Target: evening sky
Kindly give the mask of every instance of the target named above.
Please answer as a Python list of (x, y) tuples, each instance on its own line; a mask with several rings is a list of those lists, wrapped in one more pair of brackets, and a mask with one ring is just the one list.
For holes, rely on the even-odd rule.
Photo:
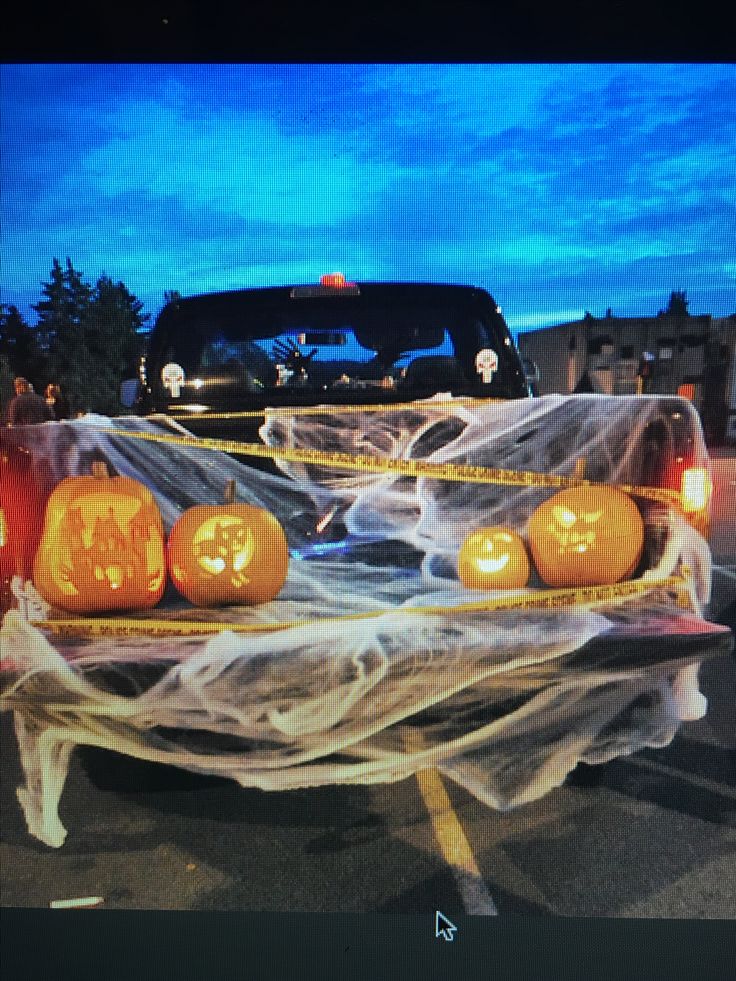
[(96, 65), (4, 65), (0, 71), (0, 243), (2, 302), (16, 304), (30, 320), (54, 256), (67, 257), (93, 283), (102, 272), (124, 282), (155, 316), (168, 289), (187, 295), (211, 290), (314, 281), (323, 273), (340, 269), (353, 279), (472, 283), (490, 289), (514, 330), (564, 322), (585, 314), (650, 315), (665, 305), (672, 289), (686, 289), (691, 312), (727, 316), (736, 310), (736, 65)]

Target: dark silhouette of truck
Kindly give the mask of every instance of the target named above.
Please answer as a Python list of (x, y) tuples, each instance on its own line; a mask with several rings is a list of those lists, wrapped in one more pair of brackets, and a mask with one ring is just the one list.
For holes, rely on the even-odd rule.
[(137, 411), (172, 413), (190, 418), (192, 431), (223, 434), (242, 429), (242, 420), (235, 426), (224, 425), (221, 418), (213, 428), (203, 418), (206, 414), (284, 406), (397, 403), (444, 394), (490, 398), (524, 398), (530, 395), (525, 373), (500, 309), (487, 291), (473, 287), (420, 284), (354, 284), (334, 275), (313, 286), (241, 290), (179, 299), (164, 308), (150, 336), (136, 403)]
[[(160, 413), (176, 417), (195, 435), (242, 439), (256, 438), (264, 408), (400, 404), (441, 395), (487, 399), (519, 399), (533, 397), (538, 366), (520, 358), (498, 304), (486, 290), (472, 286), (406, 283), (352, 283), (336, 272), (311, 285), (246, 289), (174, 299), (164, 307), (149, 338), (138, 381), (125, 383), (127, 405), (142, 414)], [(636, 429), (637, 451), (627, 448), (629, 482), (689, 491), (700, 504), (689, 511), (690, 521), (707, 534), (709, 505), (708, 470), (700, 465), (707, 457), (700, 424), (690, 406), (677, 396), (646, 403), (646, 422)]]

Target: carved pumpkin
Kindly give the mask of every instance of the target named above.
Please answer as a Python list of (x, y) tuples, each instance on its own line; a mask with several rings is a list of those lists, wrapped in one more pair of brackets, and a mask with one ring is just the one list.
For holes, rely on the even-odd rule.
[(24, 581), (32, 577), (34, 558), (41, 538), (45, 504), (52, 485), (49, 468), (35, 468), (33, 454), (26, 448), (12, 443), (9, 433), (0, 431), (0, 613), (6, 610), (15, 602), (9, 587), (13, 576), (20, 576)]
[(34, 564), (34, 584), (46, 601), (75, 614), (125, 609), (147, 608), (155, 605), (163, 594), (166, 582), (164, 542), (161, 516), (152, 494), (143, 484), (128, 477), (108, 477), (105, 464), (93, 465), (93, 476), (68, 477), (57, 486), (47, 504), (42, 540)]
[(638, 508), (629, 495), (613, 487), (599, 486), (581, 486), (560, 491), (538, 507), (529, 519), (528, 536), (534, 561), (541, 578), (550, 586), (559, 587), (612, 584), (630, 576), (640, 561), (644, 542), (644, 524)]
[(477, 529), (465, 538), (460, 550), (458, 562), (458, 574), (461, 581), (467, 588), (486, 589), (502, 589), (523, 588), (527, 584), (530, 573), (530, 565), (523, 540), (517, 533), (507, 527), (496, 526)]
[(187, 510), (172, 528), (168, 542), (168, 568), (173, 583), (182, 595), (197, 606), (262, 603), (273, 599), (281, 589), (286, 579), (288, 568), (288, 544), (283, 530), (277, 519), (267, 510), (247, 504), (234, 503), (234, 481), (230, 481), (226, 493), (226, 503), (222, 505), (199, 505)]

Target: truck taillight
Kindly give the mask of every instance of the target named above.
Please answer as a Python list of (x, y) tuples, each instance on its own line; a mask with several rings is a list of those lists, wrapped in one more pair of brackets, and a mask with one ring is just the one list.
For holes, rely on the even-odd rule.
[(682, 505), (687, 516), (697, 512), (706, 513), (709, 507), (712, 493), (712, 482), (708, 470), (704, 468), (688, 468), (683, 471), (680, 490)]
[(712, 481), (709, 467), (702, 465), (702, 461), (696, 458), (693, 452), (687, 449), (671, 461), (660, 478), (662, 486), (670, 488), (678, 493), (682, 512), (688, 523), (707, 538), (710, 531), (710, 514), (712, 491)]

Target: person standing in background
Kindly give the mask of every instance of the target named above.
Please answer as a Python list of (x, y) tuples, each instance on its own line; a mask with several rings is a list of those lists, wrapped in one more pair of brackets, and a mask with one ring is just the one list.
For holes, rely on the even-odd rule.
[(43, 398), (34, 392), (28, 380), (22, 377), (16, 377), (14, 381), (15, 395), (11, 400), (8, 406), (8, 425), (13, 426), (42, 423), (53, 419), (53, 414)]
[(52, 416), (56, 421), (70, 418), (71, 412), (68, 399), (62, 394), (60, 386), (54, 383), (49, 383), (45, 390), (45, 398), (46, 404), (52, 412)]

